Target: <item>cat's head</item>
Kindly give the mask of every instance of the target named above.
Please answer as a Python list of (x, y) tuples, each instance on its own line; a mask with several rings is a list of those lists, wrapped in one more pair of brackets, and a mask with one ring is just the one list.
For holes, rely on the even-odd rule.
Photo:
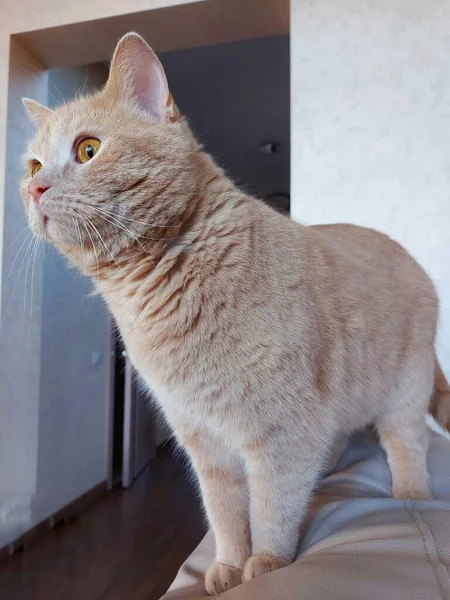
[(161, 239), (182, 221), (196, 192), (195, 157), (199, 149), (186, 123), (180, 116), (173, 102), (162, 65), (152, 50), (140, 36), (131, 32), (120, 40), (113, 57), (108, 81), (104, 89), (94, 95), (78, 98), (53, 110), (28, 99), (23, 99), (27, 110), (38, 129), (35, 138), (30, 142), (25, 157), (26, 173), (20, 186), (31, 229), (35, 235), (51, 241), (56, 247), (76, 260), (110, 260), (125, 248)]

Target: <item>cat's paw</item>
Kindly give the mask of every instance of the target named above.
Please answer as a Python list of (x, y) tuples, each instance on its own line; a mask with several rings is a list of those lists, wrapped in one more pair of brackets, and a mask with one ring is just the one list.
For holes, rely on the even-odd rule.
[(270, 572), (284, 567), (291, 563), (281, 558), (275, 556), (259, 555), (254, 555), (247, 560), (243, 572), (242, 581), (247, 582)]
[(205, 579), (205, 587), (208, 594), (213, 595), (219, 594), (233, 588), (242, 583), (242, 569), (234, 567), (219, 562), (215, 562), (207, 571)]
[(420, 500), (424, 501), (432, 499), (431, 494), (429, 488), (424, 486), (415, 488), (409, 486), (404, 486), (402, 487), (398, 486), (393, 488), (393, 496), (395, 499), (408, 500)]

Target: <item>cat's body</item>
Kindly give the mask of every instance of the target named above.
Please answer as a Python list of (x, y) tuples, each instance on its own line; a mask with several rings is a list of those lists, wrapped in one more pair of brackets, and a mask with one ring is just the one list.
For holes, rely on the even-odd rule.
[[(309, 497), (336, 439), (368, 424), (377, 426), (393, 475), (393, 492), (398, 497), (425, 497), (428, 493), (426, 462), (427, 433), (424, 418), (430, 404), (436, 368), (434, 345), (438, 303), (431, 280), (397, 243), (374, 231), (347, 225), (301, 227), (238, 190), (200, 149), (172, 105), (154, 57), (141, 39), (129, 35), (116, 53), (105, 94), (84, 101), (83, 112), (76, 105), (60, 108), (54, 119), (41, 108), (29, 107), (45, 123), (36, 143), (42, 156), (52, 156), (47, 128), (64, 129), (61, 138), (77, 139), (77, 133), (89, 114), (96, 115), (106, 140), (104, 153), (85, 165), (73, 165), (74, 182), (51, 183), (51, 166), (24, 182), (24, 197), (34, 231), (51, 239), (80, 269), (91, 275), (115, 317), (133, 363), (155, 394), (178, 438), (189, 453), (198, 474), (206, 509), (216, 537), (217, 562), (208, 572), (206, 586), (210, 593), (219, 593), (244, 581), (294, 560), (300, 525)], [(133, 72), (148, 59), (154, 83), (163, 95), (138, 108), (122, 90), (118, 74)], [(440, 370), (432, 409), (445, 426), (450, 416), (448, 385)], [(88, 234), (70, 230), (70, 222), (59, 223), (61, 210), (72, 214), (82, 206), (85, 213), (81, 220), (103, 214)], [(133, 145), (127, 170), (104, 180), (112, 159), (130, 138)], [(146, 88), (140, 79), (135, 85), (141, 100)], [(159, 118), (146, 122), (149, 105)], [(61, 196), (71, 198), (67, 208), (61, 208)], [(73, 186), (58, 190), (58, 199), (50, 185)], [(103, 242), (94, 248), (95, 229)], [(101, 178), (94, 166), (104, 165)], [(90, 189), (102, 180), (102, 190)]]
[[(433, 346), (437, 315), (437, 301), (431, 281), (413, 259), (396, 243), (376, 231), (348, 225), (301, 227), (242, 194), (224, 202), (222, 208), (206, 219), (202, 217), (150, 271), (145, 254), (117, 257), (122, 274), (113, 263), (114, 279), (104, 275), (97, 284), (115, 316), (133, 363), (156, 395), (176, 432), (204, 429), (235, 450), (260, 434), (256, 425), (268, 415), (263, 426), (280, 425), (283, 414), (304, 418), (308, 400), (325, 436), (347, 433), (374, 421), (382, 414), (403, 369), (408, 371), (412, 353), (427, 359), (428, 372), (434, 372)], [(132, 276), (143, 265), (147, 265), (145, 281)], [(130, 298), (124, 302), (129, 287)]]

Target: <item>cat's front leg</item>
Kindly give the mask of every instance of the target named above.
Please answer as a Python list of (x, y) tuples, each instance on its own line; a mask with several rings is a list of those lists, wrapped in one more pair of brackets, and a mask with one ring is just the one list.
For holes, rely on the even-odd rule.
[(205, 586), (208, 594), (218, 594), (241, 584), (243, 568), (251, 553), (248, 488), (243, 465), (236, 456), (230, 455), (229, 451), (210, 436), (202, 432), (178, 432), (179, 440), (189, 453), (198, 478), (207, 515), (215, 536), (216, 548), (216, 561), (207, 572)]
[(243, 582), (249, 581), (266, 573), (288, 565), (295, 559), (299, 541), (300, 527), (315, 484), (319, 476), (326, 452), (326, 448), (321, 448), (320, 440), (297, 438), (286, 432), (277, 438), (264, 436), (247, 445), (244, 450), (249, 479), (252, 546), (252, 555), (246, 563), (243, 574)]

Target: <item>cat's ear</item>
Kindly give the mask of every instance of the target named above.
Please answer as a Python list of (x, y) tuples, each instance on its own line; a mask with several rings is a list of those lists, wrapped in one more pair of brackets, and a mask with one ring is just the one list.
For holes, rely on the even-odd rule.
[(164, 70), (157, 56), (141, 36), (136, 33), (127, 33), (118, 43), (111, 62), (109, 77), (104, 92), (109, 97), (115, 99), (128, 98), (132, 100), (141, 108), (156, 118), (162, 120), (173, 120), (175, 116), (175, 108)]
[(23, 98), (22, 101), (27, 113), (29, 117), (37, 126), (41, 126), (48, 117), (52, 114), (52, 110), (39, 103), (31, 99), (27, 98)]

